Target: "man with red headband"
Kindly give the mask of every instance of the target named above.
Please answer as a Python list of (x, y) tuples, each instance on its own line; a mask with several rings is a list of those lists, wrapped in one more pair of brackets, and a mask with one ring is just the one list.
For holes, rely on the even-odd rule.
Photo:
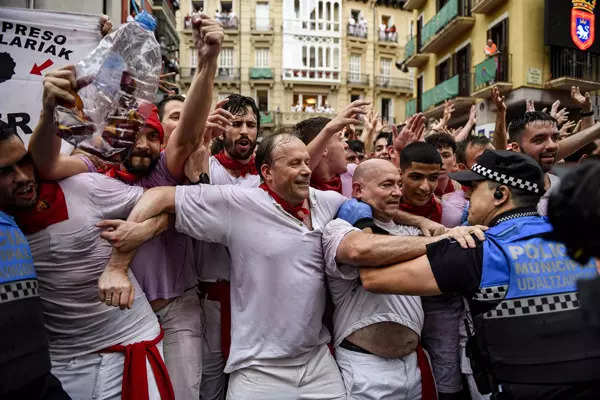
[[(128, 159), (116, 168), (100, 168), (84, 155), (59, 155), (60, 140), (56, 135), (56, 126), (53, 120), (53, 111), (57, 103), (71, 103), (74, 99), (69, 92), (75, 89), (74, 66), (69, 66), (50, 73), (44, 79), (44, 106), (40, 122), (30, 142), (30, 151), (43, 179), (59, 179), (84, 172), (102, 172), (131, 184), (148, 188), (156, 186), (175, 185), (183, 182), (185, 161), (200, 143), (210, 109), (210, 102), (215, 73), (224, 30), (217, 22), (203, 15), (195, 17), (193, 23), (199, 62), (196, 75), (185, 99), (181, 118), (161, 152), (161, 145), (164, 134), (156, 108), (138, 110), (145, 120)], [(185, 333), (201, 331), (201, 317), (198, 297), (193, 289), (196, 283), (193, 268), (194, 253), (192, 239), (170, 229), (158, 237), (144, 244), (132, 265), (132, 269), (165, 330), (165, 359), (173, 377), (176, 397), (187, 398), (198, 397), (201, 373), (202, 345), (199, 335)], [(99, 280), (100, 296), (107, 304), (127, 306), (126, 294), (134, 290), (125, 270), (107, 268)]]

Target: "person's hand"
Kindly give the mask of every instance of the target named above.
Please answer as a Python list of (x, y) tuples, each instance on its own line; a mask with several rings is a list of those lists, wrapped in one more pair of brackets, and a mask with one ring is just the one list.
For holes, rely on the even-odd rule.
[(406, 122), (402, 130), (398, 133), (397, 130), (394, 130), (393, 143), (395, 150), (399, 153), (409, 144), (417, 141), (421, 141), (425, 130), (425, 117), (421, 112), (410, 117)]
[[(562, 126), (564, 123), (568, 121), (568, 117), (569, 113), (566, 108), (563, 107), (563, 108), (557, 111), (554, 110), (554, 104), (551, 110), (550, 115), (555, 118), (558, 124), (558, 126)], [(561, 103), (558, 100), (554, 103), (558, 102), (559, 104)]]
[(495, 105), (498, 112), (506, 112), (506, 110), (505, 97), (501, 95), (499, 88), (497, 86), (493, 86), (491, 94), (491, 98)]
[(111, 18), (106, 15), (101, 15), (99, 23), (100, 32), (102, 37), (106, 36), (108, 34), (112, 31), (112, 23), (110, 19)]
[(485, 240), (485, 236), (484, 231), (488, 229), (488, 227), (480, 225), (476, 225), (474, 226), (460, 226), (453, 228), (449, 229), (442, 237), (447, 238), (451, 238), (457, 241), (462, 248), (476, 248), (476, 243), (473, 237), (473, 235), (481, 241)]
[(120, 220), (104, 220), (97, 223), (95, 226), (103, 230), (100, 235), (100, 237), (106, 240), (116, 249), (122, 252), (130, 252), (136, 249), (144, 243), (148, 239), (148, 235), (142, 223)]
[(592, 110), (591, 97), (589, 91), (582, 95), (578, 86), (572, 86), (571, 91), (571, 96), (574, 101), (580, 106), (583, 112), (588, 112)]
[(535, 112), (535, 104), (533, 100), (528, 99), (527, 101), (526, 99), (526, 112)]
[(473, 126), (477, 123), (477, 104), (476, 106), (475, 104), (471, 106), (470, 111), (469, 118), (467, 123)]
[(345, 138), (349, 141), (358, 139), (356, 129), (354, 125), (347, 125), (344, 129), (342, 133), (342, 136), (347, 137)]
[(168, 73), (160, 74), (159, 77), (159, 90), (165, 93), (170, 96), (170, 95), (174, 95), (176, 92), (170, 88), (176, 88), (179, 86), (178, 85), (165, 79), (163, 78), (165, 78), (176, 75), (176, 72), (170, 72)]
[(347, 106), (330, 121), (327, 124), (323, 129), (331, 133), (341, 132), (347, 125), (358, 125), (362, 123), (360, 116), (364, 116), (367, 112), (364, 106), (368, 106), (370, 102), (362, 100), (356, 100)]
[(442, 235), (448, 231), (448, 230), (445, 226), (441, 224), (423, 217), (419, 220), (418, 227), (422, 232), (425, 237), (436, 236)]
[(453, 102), (448, 100), (446, 100), (444, 104), (444, 108), (442, 120), (444, 121), (444, 126), (448, 125), (447, 124), (450, 120), (452, 115), (455, 110), (455, 106)]
[(53, 115), (55, 107), (58, 105), (62, 105), (67, 107), (71, 107), (75, 105), (77, 84), (76, 82), (75, 65), (68, 65), (47, 73), (43, 79), (43, 93), (42, 97), (43, 107), (43, 112), (49, 115)]
[(220, 52), (222, 43), (224, 36), (224, 31), (222, 25), (217, 21), (204, 14), (192, 15), (192, 22), (194, 42), (198, 52), (198, 60), (200, 61), (212, 58), (216, 58)]
[(568, 121), (562, 125), (559, 131), (560, 135), (561, 138), (566, 137), (571, 135), (572, 133), (570, 132), (572, 128), (576, 127), (579, 124), (577, 124), (573, 121)]
[(216, 104), (214, 109), (207, 119), (205, 133), (205, 138), (210, 138), (210, 140), (217, 137), (226, 132), (227, 127), (232, 125), (233, 115), (222, 107), (227, 103), (228, 99), (223, 99)]
[(120, 267), (114, 267), (109, 262), (99, 279), (98, 283), (99, 295), (99, 299), (108, 306), (120, 307), (122, 309), (131, 308), (133, 304), (135, 294), (135, 290), (133, 285), (127, 274), (126, 270)]

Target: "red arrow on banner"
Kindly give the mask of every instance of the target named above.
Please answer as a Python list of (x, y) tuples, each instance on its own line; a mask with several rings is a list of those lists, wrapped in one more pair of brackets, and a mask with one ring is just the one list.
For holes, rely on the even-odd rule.
[(51, 59), (47, 59), (46, 61), (39, 66), (35, 63), (30, 72), (30, 74), (42, 75), (41, 72), (45, 69), (53, 65), (53, 61)]

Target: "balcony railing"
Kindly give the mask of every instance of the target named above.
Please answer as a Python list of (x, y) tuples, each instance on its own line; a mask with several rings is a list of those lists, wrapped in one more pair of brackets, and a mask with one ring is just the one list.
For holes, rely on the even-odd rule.
[(341, 31), (339, 22), (330, 20), (302, 19), (285, 19), (283, 22), (283, 28), (286, 33), (297, 34), (303, 34), (319, 36), (330, 36), (337, 37)]
[(424, 111), (433, 106), (440, 104), (446, 100), (454, 98), (458, 96), (462, 96), (466, 97), (470, 96), (470, 78), (469, 74), (459, 74), (439, 84), (433, 88), (424, 92), (422, 95), (422, 108)]
[(250, 80), (251, 79), (273, 79), (273, 72), (271, 68), (258, 68), (254, 67), (256, 68), (250, 68), (249, 73)]
[(184, 67), (180, 67), (179, 71), (179, 75), (181, 79), (191, 79), (195, 75), (196, 69), (197, 68)]
[(237, 30), (239, 25), (239, 21), (237, 16), (232, 16), (228, 14), (222, 14), (218, 16), (215, 16), (215, 19), (220, 22), (225, 30)]
[(501, 5), (506, 4), (506, 0), (472, 0), (472, 11), (475, 13), (481, 13), (485, 14), (493, 11)]
[(501, 53), (487, 58), (482, 62), (476, 65), (474, 69), (473, 90), (474, 92), (499, 82), (511, 82), (510, 75), (510, 54), (506, 53)]
[(378, 32), (379, 41), (382, 42), (388, 42), (397, 43), (398, 39), (398, 34), (395, 30), (394, 32), (389, 31), (389, 29), (385, 31), (380, 29)]
[(338, 70), (321, 68), (285, 68), (282, 72), (282, 76), (283, 80), (312, 81), (339, 82), (340, 78), (340, 73)]
[(167, 22), (173, 30), (177, 30), (176, 29), (175, 11), (172, 4), (172, 0), (152, 0), (152, 5), (153, 11), (157, 11), (154, 13), (162, 13)]
[(555, 79), (564, 77), (595, 82), (600, 81), (600, 56), (590, 53), (568, 48), (552, 47), (550, 61), (551, 79)]
[(430, 41), (432, 37), (440, 31), (454, 19), (459, 16), (471, 16), (470, 4), (470, 0), (449, 0), (432, 19), (431, 19), (423, 26), (420, 43), (420, 46), (424, 46)]
[(239, 81), (240, 79), (240, 68), (230, 67), (218, 67), (217, 72), (215, 79), (219, 81)]
[(406, 60), (411, 57), (415, 54), (416, 46), (416, 39), (414, 36), (408, 40), (406, 45), (405, 48), (404, 56), (404, 60)]
[(347, 82), (348, 84), (369, 85), (369, 75), (367, 74), (363, 74), (359, 73), (349, 72), (347, 76)]
[(383, 75), (375, 76), (375, 82), (376, 86), (384, 88), (403, 89), (412, 90), (413, 86), (413, 80), (406, 78), (395, 78)]
[(405, 114), (405, 118), (408, 118), (413, 115), (416, 114), (417, 110), (417, 103), (416, 99), (410, 99), (406, 104)]
[(347, 36), (352, 37), (356, 37), (366, 39), (368, 35), (368, 28), (366, 24), (353, 23), (348, 23), (347, 28)]
[(251, 18), (250, 23), (251, 21), (251, 31), (258, 32), (269, 32), (273, 31), (273, 20), (269, 18)]

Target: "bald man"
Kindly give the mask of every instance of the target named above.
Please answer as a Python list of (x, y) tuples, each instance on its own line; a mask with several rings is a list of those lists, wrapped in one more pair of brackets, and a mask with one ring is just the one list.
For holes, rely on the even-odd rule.
[[(343, 376), (348, 398), (357, 399), (422, 399), (421, 374), (417, 360), (417, 349), (424, 318), (420, 296), (386, 295), (369, 293), (362, 287), (358, 268), (346, 265), (338, 265), (338, 274), (328, 275), (328, 283), (335, 308), (334, 315), (334, 339), (336, 357)], [(399, 208), (400, 196), (400, 172), (391, 162), (381, 159), (371, 159), (360, 164), (356, 169), (352, 181), (353, 197), (357, 200), (368, 204), (373, 212), (373, 219), (367, 223), (367, 229), (376, 233), (401, 236), (417, 236), (422, 233), (418, 228), (394, 224), (393, 219)], [(431, 372), (428, 368), (430, 390), (435, 390), (432, 386)]]

